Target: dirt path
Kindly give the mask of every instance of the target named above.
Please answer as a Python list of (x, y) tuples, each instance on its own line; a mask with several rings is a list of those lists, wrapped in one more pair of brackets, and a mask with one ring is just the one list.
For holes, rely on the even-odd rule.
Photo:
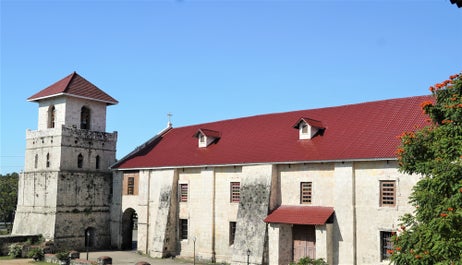
[(13, 259), (11, 260), (0, 260), (0, 264), (3, 265), (31, 265), (31, 263), (32, 259)]

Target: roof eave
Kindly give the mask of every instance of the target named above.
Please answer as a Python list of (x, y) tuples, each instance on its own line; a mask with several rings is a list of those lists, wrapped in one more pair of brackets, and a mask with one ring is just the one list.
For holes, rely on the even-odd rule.
[[(126, 168), (115, 168), (112, 165), (109, 169), (122, 171), (145, 170), (162, 170), (167, 169), (190, 168), (218, 167), (239, 166), (253, 165), (274, 164), (282, 165), (305, 164), (332, 163), (353, 162), (361, 162), (384, 161), (394, 161), (398, 159), (395, 157), (386, 157), (382, 158), (367, 158), (349, 159), (327, 160), (317, 160), (295, 161), (285, 161), (263, 162), (258, 162), (246, 163), (244, 162), (240, 163), (218, 164), (211, 164), (189, 165), (164, 166), (152, 167), (146, 166)], [(120, 164), (121, 163), (117, 163), (113, 165)]]
[(54, 94), (36, 98), (28, 98), (27, 101), (31, 102), (40, 101), (42, 100), (60, 96), (67, 96), (72, 97), (89, 100), (95, 101), (107, 104), (108, 105), (115, 105), (119, 103), (117, 100), (113, 101), (110, 101), (98, 99), (87, 97), (77, 95), (73, 94), (65, 93), (61, 92), (61, 93)]

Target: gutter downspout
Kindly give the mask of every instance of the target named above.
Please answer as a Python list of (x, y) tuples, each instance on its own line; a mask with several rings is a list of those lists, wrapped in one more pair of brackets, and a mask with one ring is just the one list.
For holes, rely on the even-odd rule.
[(215, 169), (213, 169), (213, 186), (212, 193), (213, 191), (212, 198), (212, 244), (212, 263), (216, 263), (216, 238), (216, 180)]
[(146, 245), (145, 252), (149, 257), (149, 240), (150, 242), (149, 236), (150, 222), (149, 224), (150, 216), (150, 196), (151, 178), (151, 171), (148, 171), (148, 185), (147, 204), (147, 208), (146, 213), (147, 211), (146, 226), (147, 230), (146, 231)]

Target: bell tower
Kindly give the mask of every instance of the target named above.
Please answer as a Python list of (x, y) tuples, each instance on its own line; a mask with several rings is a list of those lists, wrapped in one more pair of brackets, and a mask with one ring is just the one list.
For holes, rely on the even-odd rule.
[(112, 173), (109, 169), (110, 164), (115, 163), (117, 132), (110, 133), (106, 132), (106, 106), (118, 104), (116, 100), (79, 75), (75, 72), (28, 98), (29, 101), (38, 103), (38, 131), (27, 130), (24, 173), (20, 175), (18, 191), (18, 204), (12, 234), (20, 235), (42, 234), (45, 239), (54, 241), (58, 248), (83, 250), (87, 244), (93, 249), (110, 248), (110, 206), (112, 194)]

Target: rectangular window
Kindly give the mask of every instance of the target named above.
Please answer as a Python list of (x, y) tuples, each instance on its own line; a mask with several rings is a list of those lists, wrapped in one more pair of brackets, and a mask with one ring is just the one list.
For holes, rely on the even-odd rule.
[(187, 202), (188, 200), (188, 184), (180, 184), (180, 197), (179, 195), (180, 202)]
[(230, 202), (239, 202), (240, 200), (240, 182), (231, 182), (230, 185)]
[(381, 260), (387, 260), (390, 258), (393, 248), (392, 236), (392, 232), (385, 231), (381, 231), (380, 234), (381, 254)]
[(233, 245), (234, 243), (236, 228), (236, 222), (230, 222), (229, 225), (229, 245)]
[(139, 176), (139, 172), (135, 171), (131, 171), (133, 172), (124, 172), (123, 175), (123, 181), (122, 186), (123, 184), (122, 191), (122, 195), (138, 195), (139, 189), (138, 190)]
[(396, 196), (395, 181), (380, 181), (380, 206), (395, 206), (396, 201), (395, 198)]
[(127, 195), (134, 195), (134, 181), (135, 183), (134, 177), (128, 177), (127, 184)]
[(179, 228), (179, 232), (180, 240), (188, 239), (188, 220), (186, 219), (180, 219)]
[(310, 204), (312, 201), (312, 182), (301, 182), (300, 185), (300, 203), (303, 204)]

